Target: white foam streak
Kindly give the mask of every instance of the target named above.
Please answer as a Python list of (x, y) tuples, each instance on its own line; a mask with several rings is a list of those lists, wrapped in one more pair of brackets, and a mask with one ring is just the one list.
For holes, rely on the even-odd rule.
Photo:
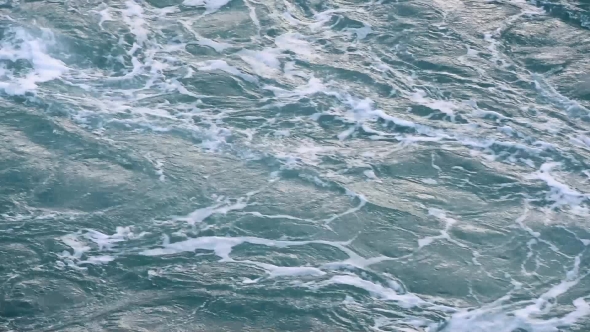
[(414, 102), (425, 106), (435, 110), (438, 110), (445, 114), (449, 117), (451, 121), (455, 121), (455, 112), (454, 112), (457, 107), (455, 103), (449, 101), (443, 100), (433, 100), (426, 97), (426, 92), (422, 90), (418, 90), (410, 95), (409, 99)]
[(330, 22), (332, 18), (335, 14), (348, 12), (350, 10), (346, 9), (330, 9), (325, 11), (314, 14), (314, 18), (316, 21), (309, 25), (309, 28), (313, 31), (311, 32), (315, 32), (323, 28), (326, 24)]
[(297, 33), (287, 33), (276, 37), (274, 41), (278, 48), (282, 50), (290, 51), (302, 57), (307, 58), (314, 58), (314, 53), (310, 43), (307, 41), (305, 36), (301, 34)]
[(125, 1), (126, 9), (121, 10), (123, 21), (130, 27), (131, 33), (135, 35), (136, 42), (140, 45), (143, 45), (148, 40), (148, 36), (149, 32), (146, 27), (146, 22), (143, 16), (143, 8), (133, 0)]
[(386, 301), (394, 301), (403, 308), (410, 308), (426, 304), (426, 302), (414, 294), (410, 293), (400, 294), (393, 289), (361, 278), (355, 275), (337, 275), (325, 281), (318, 283), (316, 287), (325, 287), (331, 285), (347, 285), (365, 290), (373, 296)]
[(363, 27), (359, 28), (348, 28), (344, 29), (344, 31), (349, 32), (355, 34), (357, 39), (360, 40), (365, 39), (369, 34), (373, 33), (372, 27), (364, 22)]
[(103, 23), (109, 21), (114, 21), (114, 20), (110, 13), (110, 8), (108, 7), (105, 8), (99, 11), (93, 11), (100, 15), (100, 20), (98, 24), (98, 26), (102, 29), (100, 30), (104, 30)]
[(246, 243), (270, 247), (283, 248), (295, 246), (303, 246), (311, 244), (320, 244), (330, 246), (338, 249), (350, 257), (349, 259), (339, 262), (330, 263), (322, 265), (323, 269), (337, 270), (342, 268), (346, 269), (351, 267), (363, 269), (371, 265), (392, 259), (385, 256), (379, 256), (371, 258), (366, 258), (362, 257), (346, 246), (351, 242), (339, 242), (319, 240), (296, 241), (278, 240), (272, 240), (254, 237), (227, 237), (210, 236), (193, 238), (182, 241), (171, 243), (165, 241), (160, 248), (149, 249), (141, 252), (142, 255), (151, 256), (158, 256), (176, 254), (184, 252), (191, 252), (198, 249), (211, 251), (223, 261), (234, 261), (230, 256), (234, 247)]
[(528, 177), (530, 179), (538, 179), (543, 181), (550, 187), (550, 191), (546, 193), (546, 198), (553, 203), (553, 207), (569, 206), (574, 208), (587, 201), (590, 196), (589, 194), (579, 192), (568, 185), (557, 180), (550, 172), (562, 164), (555, 162), (547, 162), (542, 165), (538, 171)]
[(220, 53), (227, 49), (231, 47), (231, 44), (226, 43), (222, 42), (218, 42), (214, 40), (199, 36), (197, 37), (198, 41), (198, 44), (202, 46), (206, 46), (211, 48)]
[(422, 238), (418, 240), (418, 245), (420, 249), (431, 244), (436, 240), (440, 239), (444, 239), (458, 246), (463, 248), (467, 248), (467, 246), (451, 238), (448, 232), (455, 223), (457, 223), (457, 220), (446, 216), (446, 212), (442, 210), (434, 208), (428, 209), (428, 214), (437, 218), (445, 223), (444, 229), (440, 231), (440, 235), (436, 236), (430, 236)]
[(50, 56), (47, 52), (47, 46), (54, 43), (52, 35), (47, 36), (48, 38), (41, 39), (35, 38), (28, 33), (22, 28), (11, 28), (6, 33), (9, 37), (4, 39), (0, 44), (0, 60), (6, 60), (13, 63), (19, 60), (26, 60), (33, 67), (27, 71), (26, 74), (16, 73), (9, 69), (0, 67), (0, 77), (2, 77), (2, 81), (0, 81), (0, 89), (10, 95), (22, 95), (28, 92), (33, 92), (38, 88), (38, 84), (51, 81), (59, 78), (70, 69), (61, 61)]
[(243, 73), (235, 67), (229, 65), (226, 61), (222, 60), (210, 60), (203, 62), (198, 65), (197, 69), (201, 71), (214, 71), (219, 70), (227, 73), (241, 78), (248, 82), (255, 83), (258, 81), (257, 78), (249, 74)]
[(244, 243), (282, 248), (290, 246), (305, 245), (310, 241), (281, 241), (269, 240), (261, 238), (251, 237), (222, 237), (212, 236), (210, 237), (199, 237), (173, 243), (164, 243), (161, 248), (145, 250), (141, 252), (142, 255), (153, 256), (170, 255), (185, 252), (191, 252), (199, 249), (213, 251), (216, 256), (220, 257), (222, 261), (233, 261), (229, 255), (234, 247)]
[(109, 235), (90, 229), (84, 235), (84, 237), (90, 240), (98, 245), (98, 250), (111, 250), (117, 243), (125, 241), (130, 238), (134, 238), (134, 235), (130, 228), (131, 227), (116, 227), (116, 233), (112, 235)]
[(115, 260), (115, 257), (108, 255), (99, 255), (91, 254), (95, 249), (100, 252), (105, 251), (113, 251), (119, 243), (134, 239), (142, 238), (147, 233), (134, 234), (131, 227), (117, 227), (115, 233), (110, 235), (91, 229), (87, 229), (85, 233), (80, 232), (63, 236), (59, 239), (71, 248), (73, 252), (64, 251), (60, 256), (65, 263), (70, 267), (77, 268), (81, 265), (88, 264), (103, 264)]
[(542, 315), (550, 313), (552, 308), (555, 304), (557, 298), (579, 283), (586, 275), (579, 276), (580, 255), (575, 260), (573, 269), (568, 272), (566, 279), (551, 288), (534, 300), (515, 303), (511, 306), (530, 303), (521, 309), (510, 311), (508, 306), (502, 305), (511, 298), (510, 294), (492, 303), (473, 310), (464, 310), (453, 315), (446, 323), (443, 328), (439, 330), (440, 324), (430, 326), (434, 331), (455, 332), (512, 332), (518, 329), (534, 332), (558, 332), (560, 327), (570, 326), (582, 318), (590, 314), (590, 307), (583, 298), (578, 298), (573, 301), (575, 310), (561, 317), (542, 319)]
[(268, 274), (267, 278), (271, 279), (275, 278), (288, 277), (320, 277), (325, 275), (326, 273), (318, 268), (307, 266), (277, 266), (272, 264), (250, 261), (238, 261), (241, 263), (246, 263), (252, 265), (257, 266), (265, 270)]
[(194, 30), (189, 22), (184, 21), (180, 21), (184, 28), (191, 32), (197, 40), (197, 44), (208, 47), (213, 48), (216, 52), (220, 53), (232, 46), (231, 44), (223, 42), (219, 42), (202, 36)]
[(231, 203), (227, 201), (210, 206), (198, 209), (194, 211), (185, 217), (178, 217), (174, 220), (184, 221), (191, 225), (194, 225), (202, 222), (206, 219), (213, 215), (218, 214), (222, 214), (224, 215), (231, 211), (236, 210), (241, 210), (245, 208), (247, 204), (243, 199), (239, 199), (236, 203)]
[(229, 3), (232, 0), (184, 0), (183, 5), (187, 6), (202, 7), (206, 9), (205, 14), (208, 14), (213, 13), (217, 11)]
[(336, 214), (333, 216), (324, 220), (323, 222), (325, 226), (327, 226), (333, 221), (337, 219), (347, 215), (352, 214), (360, 210), (366, 205), (367, 201), (367, 200), (364, 195), (351, 192), (349, 192), (348, 195), (354, 198), (358, 198), (359, 200), (359, 204), (355, 207), (353, 207), (340, 214)]
[(263, 77), (270, 77), (277, 76), (281, 71), (281, 63), (279, 59), (280, 55), (279, 50), (275, 49), (263, 49), (265, 50), (257, 51), (243, 50), (238, 53), (240, 57), (244, 62), (248, 63), (256, 75)]
[(565, 110), (570, 117), (576, 118), (582, 116), (586, 116), (590, 115), (590, 110), (583, 106), (578, 102), (567, 97), (561, 94), (545, 80), (543, 76), (538, 74), (532, 74), (536, 89), (545, 97), (551, 102), (555, 104), (559, 107)]

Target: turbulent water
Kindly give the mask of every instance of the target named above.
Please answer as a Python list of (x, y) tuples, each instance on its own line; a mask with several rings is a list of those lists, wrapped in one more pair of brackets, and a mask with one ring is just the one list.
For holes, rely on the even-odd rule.
[(520, 332), (590, 331), (590, 22), (590, 4), (585, 0), (383, 0), (377, 1), (323, 0), (0, 0), (0, 331), (307, 331)]

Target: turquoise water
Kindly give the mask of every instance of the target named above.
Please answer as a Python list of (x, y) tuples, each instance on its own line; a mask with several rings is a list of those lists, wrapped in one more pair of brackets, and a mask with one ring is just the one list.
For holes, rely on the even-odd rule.
[(0, 331), (384, 331), (417, 332), (529, 332), (590, 331), (590, 13), (588, 1), (383, 0), (379, 1), (305, 0), (68, 0), (36, 1), (0, 0)]

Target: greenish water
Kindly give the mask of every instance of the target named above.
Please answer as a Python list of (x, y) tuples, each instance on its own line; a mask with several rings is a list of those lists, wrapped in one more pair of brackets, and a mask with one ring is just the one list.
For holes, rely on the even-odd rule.
[(528, 332), (590, 331), (590, 35), (590, 4), (586, 1), (384, 0), (380, 1), (302, 0), (58, 0), (48, 1), (0, 0), (0, 331), (305, 331)]

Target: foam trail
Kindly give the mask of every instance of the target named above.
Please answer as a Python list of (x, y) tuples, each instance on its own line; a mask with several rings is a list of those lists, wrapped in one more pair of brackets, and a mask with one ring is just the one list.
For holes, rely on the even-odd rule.
[(153, 256), (169, 255), (184, 252), (190, 252), (199, 249), (213, 251), (216, 256), (220, 257), (221, 261), (233, 261), (229, 256), (233, 248), (241, 244), (246, 243), (282, 248), (292, 246), (299, 246), (311, 243), (310, 241), (278, 241), (252, 237), (220, 237), (212, 236), (210, 237), (199, 237), (173, 243), (164, 243), (161, 248), (151, 249), (145, 250), (141, 252), (142, 255)]
[(184, 0), (182, 5), (188, 6), (201, 7), (206, 9), (205, 14), (210, 14), (215, 12), (219, 10), (230, 2), (232, 0)]
[(546, 195), (547, 200), (553, 202), (553, 208), (567, 205), (574, 208), (579, 206), (590, 198), (590, 195), (585, 193), (580, 192), (572, 188), (568, 185), (557, 180), (550, 172), (562, 164), (555, 162), (547, 162), (542, 165), (538, 171), (528, 177), (530, 179), (536, 179), (544, 181), (550, 189), (550, 191)]
[(388, 301), (394, 301), (404, 308), (411, 308), (426, 304), (426, 302), (415, 295), (410, 293), (400, 294), (391, 288), (365, 280), (355, 275), (337, 275), (323, 282), (318, 283), (316, 287), (325, 287), (331, 285), (349, 285), (366, 291), (376, 297)]
[(258, 81), (257, 78), (251, 75), (243, 73), (235, 67), (229, 65), (226, 61), (222, 60), (210, 60), (199, 64), (198, 70), (203, 71), (213, 71), (220, 70), (227, 73), (241, 78), (248, 82), (255, 83)]
[[(519, 329), (535, 332), (557, 332), (562, 326), (570, 326), (582, 318), (590, 315), (590, 307), (583, 298), (576, 298), (573, 303), (575, 310), (563, 316), (546, 319), (540, 318), (541, 314), (549, 313), (554, 305), (556, 298), (564, 294), (588, 275), (579, 275), (580, 256), (577, 256), (572, 270), (568, 271), (566, 279), (551, 288), (535, 300), (518, 302), (510, 305), (506, 303), (512, 296), (509, 294), (488, 305), (472, 310), (464, 310), (454, 314), (446, 323), (430, 325), (427, 331), (462, 332), (491, 332), (495, 331), (504, 332), (512, 332)], [(511, 306), (524, 304), (529, 303), (526, 307), (510, 311)]]
[(213, 215), (218, 214), (226, 214), (231, 211), (236, 210), (241, 210), (245, 208), (248, 204), (243, 199), (239, 199), (236, 203), (231, 203), (228, 201), (218, 203), (214, 205), (198, 209), (192, 212), (185, 217), (176, 217), (175, 220), (184, 221), (193, 226), (204, 221), (206, 219)]
[(18, 74), (4, 68), (0, 68), (0, 76), (4, 76), (5, 80), (0, 82), (0, 89), (10, 95), (23, 95), (26, 93), (36, 91), (39, 83), (43, 83), (58, 79), (70, 69), (61, 61), (50, 56), (47, 51), (48, 46), (55, 44), (53, 37), (49, 31), (48, 38), (41, 39), (35, 38), (24, 29), (20, 28), (9, 28), (6, 33), (7, 37), (0, 44), (0, 60), (6, 60), (13, 63), (19, 60), (24, 60), (28, 62), (32, 68), (29, 72), (23, 75)]

